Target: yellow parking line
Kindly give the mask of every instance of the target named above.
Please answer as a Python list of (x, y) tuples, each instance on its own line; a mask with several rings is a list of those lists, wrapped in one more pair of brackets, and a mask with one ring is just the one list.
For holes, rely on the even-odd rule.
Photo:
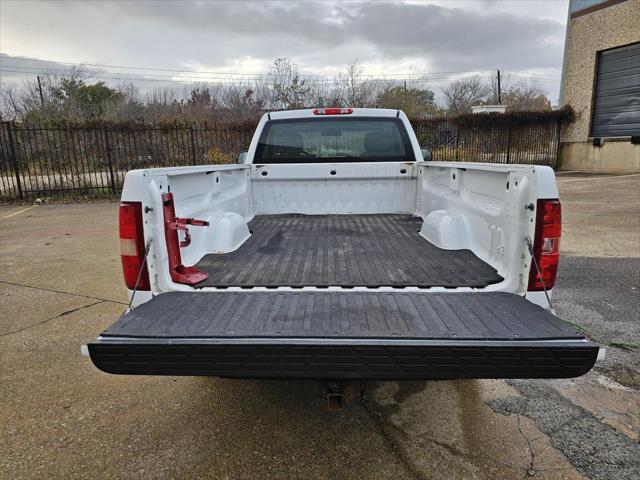
[(4, 220), (20, 214), (30, 210), (36, 207), (36, 205), (32, 205), (32, 206), (26, 208), (12, 213), (1, 218)]

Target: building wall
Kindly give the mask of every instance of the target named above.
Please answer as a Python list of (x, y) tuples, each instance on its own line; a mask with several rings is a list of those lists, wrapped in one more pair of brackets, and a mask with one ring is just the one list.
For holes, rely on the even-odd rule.
[[(606, 172), (640, 171), (640, 145), (632, 145), (629, 141), (617, 142), (605, 140), (605, 145), (601, 147), (592, 147), (589, 135), (595, 70), (598, 51), (625, 45), (640, 41), (640, 0), (628, 0), (621, 2), (610, 0), (598, 4), (606, 7), (587, 13), (580, 11), (572, 11), (568, 26), (563, 91), (563, 103), (572, 106), (577, 116), (577, 120), (563, 129), (560, 157), (560, 168), (565, 169)], [(578, 142), (582, 145), (572, 145)]]
[(640, 145), (633, 145), (627, 140), (621, 141), (609, 140), (601, 147), (595, 147), (589, 142), (565, 142), (560, 145), (560, 166), (562, 170), (585, 171), (601, 173), (633, 173), (640, 172)]

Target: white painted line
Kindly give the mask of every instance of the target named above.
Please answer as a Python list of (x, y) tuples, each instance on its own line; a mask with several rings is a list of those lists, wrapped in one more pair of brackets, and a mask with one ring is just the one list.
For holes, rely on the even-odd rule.
[(557, 180), (557, 183), (564, 183), (580, 181), (595, 180), (605, 179), (609, 179), (626, 178), (631, 177), (640, 176), (640, 174), (629, 174), (627, 175), (608, 176), (596, 177), (589, 177), (579, 178), (564, 180)]
[(4, 220), (20, 214), (30, 210), (36, 207), (36, 205), (34, 205), (18, 211), (17, 211), (3, 217), (2, 216), (2, 220)]

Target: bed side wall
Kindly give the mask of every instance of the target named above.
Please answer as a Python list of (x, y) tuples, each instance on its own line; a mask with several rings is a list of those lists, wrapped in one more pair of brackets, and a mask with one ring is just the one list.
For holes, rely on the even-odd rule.
[(526, 207), (537, 199), (537, 179), (534, 166), (523, 166), (429, 162), (421, 165), (418, 172), (417, 213), (424, 221), (420, 234), (441, 249), (468, 249), (484, 261), (492, 265), (506, 281), (488, 288), (506, 291), (524, 293), (526, 288), (529, 259), (524, 238), (533, 234), (535, 213)]
[[(192, 290), (187, 286), (172, 282), (168, 269), (168, 256), (165, 242), (162, 194), (170, 191), (173, 195), (177, 217), (194, 218), (208, 221), (210, 225), (206, 227), (190, 226), (191, 244), (181, 249), (183, 265), (196, 264), (205, 254), (217, 251), (231, 251), (240, 246), (249, 236), (247, 222), (253, 217), (251, 195), (249, 167), (244, 165), (212, 165), (211, 166), (164, 168), (132, 171), (127, 174), (122, 195), (122, 201), (141, 201), (145, 207), (149, 207), (143, 214), (145, 238), (153, 237), (148, 263), (153, 292)], [(135, 298), (137, 304), (149, 299), (148, 292), (139, 292)], [(185, 237), (179, 233), (180, 239)]]

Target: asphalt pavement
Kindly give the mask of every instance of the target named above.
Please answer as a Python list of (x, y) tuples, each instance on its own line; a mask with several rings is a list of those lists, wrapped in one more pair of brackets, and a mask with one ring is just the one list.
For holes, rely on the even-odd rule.
[(640, 176), (589, 176), (565, 174), (559, 176), (563, 214), (562, 259), (553, 303), (558, 314), (607, 348), (607, 357), (589, 374), (576, 380), (402, 382), (367, 382), (362, 401), (339, 413), (327, 413), (315, 382), (234, 380), (210, 378), (112, 376), (96, 370), (88, 359), (80, 356), (80, 346), (112, 324), (125, 307), (126, 297), (121, 278), (117, 233), (117, 203), (0, 207), (0, 478), (214, 478), (439, 479), (446, 478), (637, 479), (640, 471), (640, 338)]

